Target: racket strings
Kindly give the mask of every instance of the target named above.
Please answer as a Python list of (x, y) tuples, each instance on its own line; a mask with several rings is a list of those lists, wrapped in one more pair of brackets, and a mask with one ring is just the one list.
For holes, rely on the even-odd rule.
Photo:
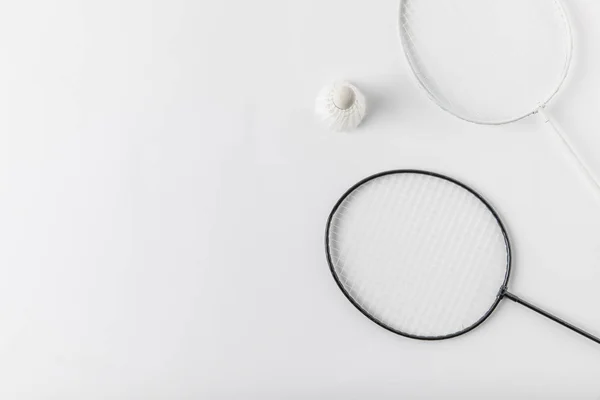
[(370, 181), (351, 193), (339, 206), (332, 218), (328, 237), (333, 271), (342, 287), (353, 301), (370, 316), (393, 329), (417, 336), (438, 336), (457, 332), (477, 322), (494, 303), (506, 275), (507, 251), (504, 234), (493, 214), (475, 195), (454, 183), (435, 177), (415, 173), (387, 176)]
[(559, 0), (502, 0), (463, 0), (459, 2), (451, 2), (444, 0), (402, 0), (400, 7), (399, 29), (407, 59), (417, 79), (433, 101), (454, 115), (472, 122), (494, 124), (510, 122), (535, 112), (539, 107), (544, 105), (556, 94), (567, 75), (570, 64), (572, 48), (572, 38), (568, 18)]

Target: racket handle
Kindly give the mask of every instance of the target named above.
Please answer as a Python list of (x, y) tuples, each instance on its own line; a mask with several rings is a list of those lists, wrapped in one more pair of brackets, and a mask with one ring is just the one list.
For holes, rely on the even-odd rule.
[(597, 194), (600, 195), (600, 183), (591, 171), (590, 167), (586, 164), (571, 142), (567, 135), (565, 135), (553, 121), (545, 111), (545, 107), (543, 106), (538, 109), (538, 114), (542, 117), (544, 122), (549, 124), (552, 129), (557, 135), (561, 140), (574, 159), (576, 160), (579, 167), (584, 174), (588, 179), (593, 186), (597, 189)]
[(597, 337), (582, 329), (577, 327), (570, 323), (540, 308), (530, 303), (507, 291), (503, 291), (503, 296), (511, 300), (516, 303), (520, 304), (529, 309), (552, 320), (565, 327), (595, 342), (600, 344), (600, 338)]

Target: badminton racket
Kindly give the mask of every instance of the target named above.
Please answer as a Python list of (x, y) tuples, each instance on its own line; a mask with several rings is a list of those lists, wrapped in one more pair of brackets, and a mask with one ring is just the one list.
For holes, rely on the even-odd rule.
[(451, 338), (468, 332), (479, 326), (491, 315), (502, 300), (508, 299), (522, 305), (599, 344), (599, 338), (527, 301), (509, 291), (509, 280), (511, 272), (511, 245), (505, 228), (498, 215), (487, 201), (474, 190), (455, 180), (436, 173), (414, 170), (396, 170), (376, 174), (355, 184), (336, 203), (327, 221), (325, 240), (327, 261), (335, 281), (348, 300), (370, 320), (394, 333), (415, 339), (436, 340)]
[(568, 137), (547, 115), (546, 106), (555, 96), (563, 85), (570, 69), (573, 49), (572, 31), (566, 10), (560, 0), (464, 0), (458, 1), (436, 0), (400, 0), (399, 31), (406, 59), (418, 83), (440, 108), (461, 119), (478, 124), (500, 125), (516, 121), (534, 114), (540, 114), (558, 136), (591, 184), (600, 191), (600, 183)]

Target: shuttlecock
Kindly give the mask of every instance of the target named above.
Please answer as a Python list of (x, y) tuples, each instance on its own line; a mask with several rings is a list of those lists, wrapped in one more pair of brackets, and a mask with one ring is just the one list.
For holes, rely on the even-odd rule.
[(355, 86), (348, 82), (342, 81), (326, 86), (320, 91), (316, 101), (316, 114), (321, 117), (331, 130), (340, 131), (347, 131), (355, 128), (360, 124), (366, 113), (366, 105), (364, 95)]

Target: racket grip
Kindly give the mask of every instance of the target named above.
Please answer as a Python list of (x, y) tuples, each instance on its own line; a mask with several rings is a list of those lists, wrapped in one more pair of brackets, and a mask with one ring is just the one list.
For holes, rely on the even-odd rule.
[(529, 309), (552, 320), (553, 321), (575, 332), (599, 344), (600, 344), (600, 338), (599, 338), (584, 330), (542, 309), (528, 302), (509, 292), (505, 290), (502, 295), (516, 303), (520, 304)]

